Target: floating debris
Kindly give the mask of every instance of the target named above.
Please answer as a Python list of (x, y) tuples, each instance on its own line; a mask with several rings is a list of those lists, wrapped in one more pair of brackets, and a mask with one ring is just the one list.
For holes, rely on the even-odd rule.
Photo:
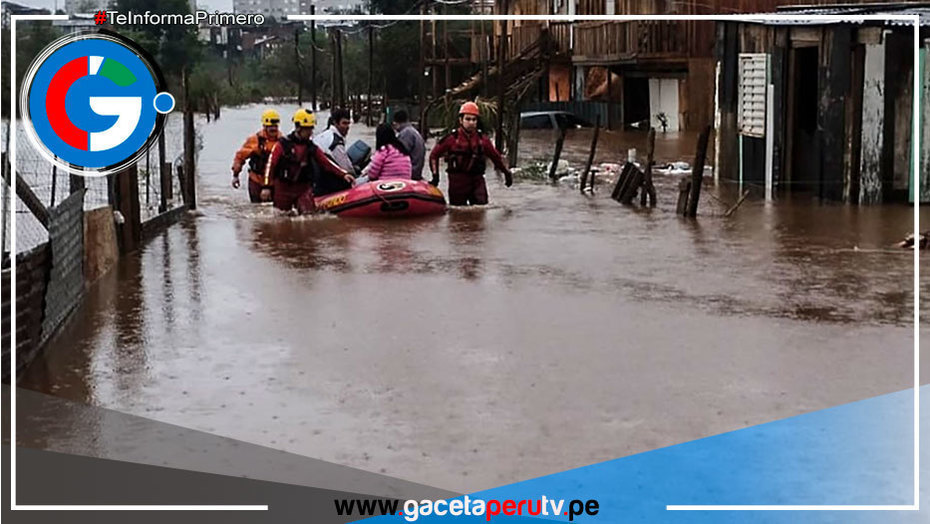
[[(525, 166), (512, 168), (513, 175), (523, 178), (546, 179), (547, 180), (553, 163), (544, 161), (536, 161), (523, 165)], [(559, 160), (556, 166), (555, 174), (556, 178), (562, 178), (568, 176), (574, 176), (577, 180), (580, 169), (572, 166), (565, 160)]]
[[(915, 242), (913, 233), (910, 233), (901, 241), (896, 244), (897, 247), (907, 249), (907, 248), (914, 249), (915, 247)], [(918, 244), (917, 245), (919, 249), (927, 249), (930, 245), (930, 230), (920, 233)]]

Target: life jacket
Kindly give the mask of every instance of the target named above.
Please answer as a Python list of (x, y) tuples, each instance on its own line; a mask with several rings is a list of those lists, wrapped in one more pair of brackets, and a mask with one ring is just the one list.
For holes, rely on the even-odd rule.
[(261, 133), (257, 133), (256, 136), (258, 144), (258, 148), (248, 157), (249, 170), (254, 173), (264, 173), (266, 165), (270, 156), (270, 151), (266, 151), (265, 146), (268, 140)]
[(298, 141), (291, 135), (277, 139), (282, 151), (282, 155), (275, 166), (274, 176), (284, 181), (293, 183), (300, 182), (312, 182), (318, 178), (320, 169), (315, 158), (316, 145), (311, 140), (307, 140), (305, 147), (302, 157), (298, 157), (297, 149)]
[(453, 140), (450, 149), (446, 155), (447, 171), (453, 173), (462, 173), (476, 175), (484, 175), (486, 168), (486, 157), (483, 145), (483, 135), (480, 130), (475, 132), (477, 136), (477, 145), (473, 147), (468, 135), (461, 128), (457, 128), (442, 140)]

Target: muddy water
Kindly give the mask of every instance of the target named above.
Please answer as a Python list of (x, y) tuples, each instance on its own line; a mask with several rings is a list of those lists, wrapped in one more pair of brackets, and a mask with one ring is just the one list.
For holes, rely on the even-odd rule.
[[(675, 178), (658, 178), (659, 207), (652, 210), (625, 209), (609, 199), (606, 185), (590, 198), (569, 188), (522, 180), (509, 189), (490, 174), (491, 207), (481, 210), (453, 210), (443, 217), (399, 222), (350, 221), (329, 217), (279, 218), (269, 207), (246, 204), (246, 193), (228, 188), (232, 151), (255, 129), (260, 107), (225, 111), (220, 121), (205, 126), (199, 185), (200, 214), (157, 237), (92, 288), (75, 321), (23, 380), (26, 387), (126, 412), (454, 490), (474, 491), (909, 387), (913, 374), (912, 254), (887, 248), (911, 228), (912, 210), (904, 205), (861, 208), (816, 205), (800, 197), (773, 205), (748, 200), (730, 220), (718, 216), (735, 197), (725, 188), (709, 188), (697, 222), (675, 217)], [(691, 157), (692, 137), (659, 137), (660, 161)], [(551, 136), (526, 136), (524, 151), (550, 151)], [(567, 143), (568, 158), (584, 158), (587, 136)], [(48, 436), (22, 422), (21, 441), (41, 441)], [(356, 125), (349, 137), (372, 136), (371, 130)], [(626, 152), (623, 135), (613, 149)]]

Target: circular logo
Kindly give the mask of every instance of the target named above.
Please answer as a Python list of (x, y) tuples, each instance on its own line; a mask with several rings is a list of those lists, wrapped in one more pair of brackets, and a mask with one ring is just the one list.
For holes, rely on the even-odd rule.
[(49, 45), (34, 62), (27, 73), (20, 102), (27, 134), (47, 159), (72, 173), (104, 175), (116, 171), (137, 160), (153, 141), (164, 122), (163, 114), (173, 110), (174, 98), (163, 90), (164, 83), (161, 73), (147, 54), (125, 38), (109, 33), (68, 35)]
[(377, 187), (378, 190), (387, 192), (398, 191), (406, 187), (405, 183), (401, 181), (394, 181), (390, 182), (386, 182), (380, 183)]

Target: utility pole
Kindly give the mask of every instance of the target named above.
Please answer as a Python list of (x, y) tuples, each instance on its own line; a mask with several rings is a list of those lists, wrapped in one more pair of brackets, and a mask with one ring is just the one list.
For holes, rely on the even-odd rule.
[[(505, 91), (504, 72), (505, 58), (507, 22), (501, 19), (499, 26), (498, 56), (497, 101), (498, 114), (497, 125), (495, 136), (495, 145), (498, 150), (502, 152), (503, 140), (503, 121), (505, 117), (504, 106), (504, 97)], [(501, 1), (501, 14), (508, 14), (508, 0)]]
[(432, 88), (433, 98), (436, 99), (438, 95), (437, 57), (438, 55), (437, 48), (437, 26), (435, 18), (436, 12), (436, 7), (431, 7), (430, 13), (433, 18), (431, 21), (431, 28), (430, 37), (431, 41), (430, 64), (430, 74), (432, 81)]
[(182, 72), (182, 80), (185, 103), (183, 122), (184, 126), (183, 143), (184, 144), (183, 151), (184, 175), (182, 189), (183, 202), (192, 210), (196, 209), (196, 187), (195, 176), (196, 172), (195, 159), (195, 133), (193, 117), (194, 112), (189, 93), (189, 72), (186, 67)]
[(337, 62), (338, 66), (336, 72), (338, 76), (338, 83), (339, 89), (338, 91), (340, 107), (346, 108), (346, 92), (343, 71), (342, 37), (342, 32), (337, 28), (335, 32), (336, 52)]
[(369, 54), (368, 67), (368, 79), (367, 102), (367, 118), (366, 123), (371, 128), (372, 124), (373, 109), (372, 94), (373, 66), (373, 54), (374, 27), (369, 24), (368, 31)]
[[(448, 21), (444, 19), (443, 22), (443, 41), (444, 49), (443, 53), (444, 57), (445, 79), (444, 78), (445, 92), (448, 92), (451, 87), (451, 68), (449, 58), (449, 44), (448, 25)], [(443, 7), (443, 13), (447, 15), (448, 13), (448, 7)]]
[[(311, 58), (312, 62), (311, 67), (311, 97), (312, 109), (314, 112), (318, 110), (317, 101), (317, 90), (316, 86), (317, 82), (317, 64), (316, 41), (316, 33), (315, 20), (311, 19)], [(315, 16), (315, 2), (312, 2), (310, 8), (310, 14)]]
[[(426, 69), (426, 27), (425, 22), (422, 18), (420, 21), (420, 52), (418, 72), (417, 73), (419, 81), (419, 131), (425, 139), (428, 135), (426, 132), (427, 126), (424, 120), (424, 113), (426, 106), (426, 81), (424, 77)], [(429, 0), (425, 0), (420, 8), (420, 14), (425, 15), (427, 11)]]
[(297, 75), (298, 93), (297, 98), (298, 106), (302, 106), (303, 86), (303, 77), (299, 46), (299, 37), (301, 28), (297, 27), (294, 31), (294, 46)]
[[(486, 29), (486, 25), (484, 20), (480, 20), (481, 37), (479, 42), (481, 47), (479, 49), (482, 74), (481, 93), (483, 97), (487, 97), (489, 90), (489, 78), (488, 63), (491, 48)], [(484, 14), (484, 9), (482, 6), (482, 14)]]
[(227, 28), (221, 28), (221, 32), (224, 29), (226, 30), (226, 51), (227, 73), (227, 82), (230, 87), (234, 87), (233, 74), (233, 51), (232, 40), (230, 36), (230, 32), (228, 26)]
[(329, 31), (332, 48), (332, 65), (331, 69), (330, 102), (330, 111), (336, 107), (338, 99), (337, 80), (337, 66), (338, 58), (336, 38), (337, 30), (332, 29)]

